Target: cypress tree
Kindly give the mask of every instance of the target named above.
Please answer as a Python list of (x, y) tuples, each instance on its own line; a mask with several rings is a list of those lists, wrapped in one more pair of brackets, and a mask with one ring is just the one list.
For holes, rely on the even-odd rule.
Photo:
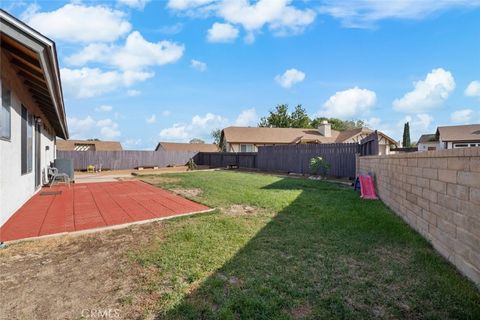
[(410, 137), (409, 122), (407, 122), (404, 124), (403, 141), (402, 140), (403, 147), (407, 148), (411, 147)]

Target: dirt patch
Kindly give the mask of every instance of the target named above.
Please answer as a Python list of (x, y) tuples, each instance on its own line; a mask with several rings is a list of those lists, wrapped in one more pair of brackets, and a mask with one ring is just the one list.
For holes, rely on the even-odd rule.
[(162, 234), (163, 226), (161, 222), (153, 222), (148, 224), (78, 236), (67, 236), (12, 244), (5, 249), (0, 250), (0, 283), (2, 319), (77, 319), (101, 312), (115, 314), (117, 319), (134, 319), (141, 315), (155, 303), (152, 299), (145, 299), (139, 290), (145, 271), (128, 257), (128, 252), (144, 246)]
[(175, 193), (184, 197), (191, 198), (197, 197), (202, 194), (202, 190), (198, 188), (174, 188), (169, 190), (173, 191)]
[(245, 205), (241, 205), (237, 204), (238, 205), (232, 205), (226, 208), (221, 208), (221, 211), (227, 214), (232, 215), (249, 215), (258, 213), (263, 210), (262, 209), (254, 206)]
[(178, 178), (167, 177), (163, 177), (160, 175), (154, 176), (156, 175), (151, 175), (153, 176), (149, 176), (141, 177), (140, 181), (141, 180), (148, 183), (153, 185), (165, 183), (166, 184), (175, 184), (180, 182), (180, 179)]
[(305, 304), (305, 305), (296, 306), (296, 307), (290, 310), (289, 315), (294, 319), (304, 319), (310, 317), (312, 313), (312, 308), (309, 304)]

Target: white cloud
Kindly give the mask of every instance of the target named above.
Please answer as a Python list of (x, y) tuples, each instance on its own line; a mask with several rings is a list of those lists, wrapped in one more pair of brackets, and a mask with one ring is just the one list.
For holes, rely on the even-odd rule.
[(139, 9), (143, 9), (145, 6), (150, 0), (117, 0), (118, 2), (118, 3), (134, 8)]
[(123, 141), (122, 144), (125, 149), (130, 149), (135, 147), (138, 148), (142, 143), (142, 139), (138, 138), (138, 139), (131, 138)]
[(207, 32), (207, 40), (210, 42), (221, 42), (225, 43), (227, 42), (231, 42), (237, 38), (239, 33), (238, 29), (232, 25), (227, 23), (221, 23), (215, 22), (212, 26)]
[(323, 109), (318, 114), (322, 116), (345, 118), (351, 118), (365, 115), (376, 103), (376, 93), (367, 89), (363, 89), (356, 87), (346, 90), (337, 92), (326, 101), (323, 105)]
[(67, 120), (70, 133), (72, 139), (81, 139), (94, 138), (109, 139), (120, 136), (122, 134), (118, 129), (118, 124), (112, 120), (108, 118), (106, 119), (96, 120), (90, 116), (86, 116), (85, 118), (68, 117)]
[(185, 140), (189, 137), (189, 133), (186, 125), (182, 125), (177, 123), (171, 127), (163, 129), (160, 132), (160, 137), (165, 138), (169, 140)]
[(372, 117), (369, 119), (364, 121), (366, 126), (372, 128), (372, 129), (376, 129), (382, 122), (382, 120), (380, 118), (376, 117)]
[(297, 83), (298, 83), (302, 82), (305, 78), (305, 73), (294, 68), (285, 71), (282, 75), (278, 75), (274, 78), (277, 83), (284, 88), (290, 88)]
[(113, 107), (109, 105), (101, 105), (98, 107), (94, 109), (98, 112), (108, 112), (112, 111)]
[(475, 80), (471, 82), (470, 82), (464, 92), (465, 95), (471, 97), (480, 97), (480, 82), (479, 80)]
[(232, 124), (235, 126), (256, 126), (258, 123), (259, 117), (256, 112), (255, 108), (250, 108), (252, 109), (243, 110), (236, 119), (234, 123)]
[(155, 123), (156, 121), (156, 116), (157, 115), (153, 114), (152, 115), (148, 117), (145, 119), (146, 123), (151, 124)]
[(470, 109), (464, 109), (462, 110), (458, 110), (451, 113), (451, 121), (457, 123), (469, 123), (472, 118), (474, 114), (474, 111)]
[(179, 10), (183, 10), (195, 8), (214, 2), (213, 0), (169, 0), (167, 6), (171, 9)]
[(112, 120), (108, 118), (107, 119), (103, 119), (96, 122), (97, 127), (100, 127), (100, 134), (102, 138), (110, 139), (113, 138), (117, 137), (121, 135), (121, 133), (118, 129), (118, 124)]
[(163, 117), (167, 117), (171, 115), (171, 111), (167, 110), (165, 110), (161, 112), (161, 114)]
[(431, 125), (433, 124), (434, 119), (431, 115), (424, 113), (420, 113), (422, 114), (417, 114), (413, 116), (407, 115), (397, 123), (397, 127), (400, 137), (403, 133), (403, 129), (406, 122), (409, 122), (411, 140), (412, 142), (419, 138), (423, 134), (433, 133), (434, 129)]
[[(211, 131), (218, 128), (224, 128), (232, 123), (225, 117), (212, 113), (208, 113), (202, 116), (196, 114), (189, 123), (176, 123), (169, 127), (161, 130), (159, 135), (162, 139), (174, 141), (185, 141), (185, 142), (194, 137), (201, 138), (206, 141), (211, 140)], [(246, 110), (239, 115), (236, 121), (249, 121), (252, 115), (252, 109)]]
[(389, 1), (379, 0), (351, 0), (335, 1), (329, 0), (320, 7), (319, 12), (323, 14), (328, 14), (335, 18), (340, 20), (345, 27), (354, 27), (361, 28), (374, 26), (375, 22), (386, 19), (410, 19), (419, 20), (435, 13), (457, 8), (472, 8), (480, 6), (480, 1), (476, 0), (424, 0), (420, 1), (416, 0)]
[(70, 3), (56, 10), (49, 12), (39, 12), (39, 5), (33, 5), (28, 7), (21, 17), (26, 23), (35, 29), (56, 40), (60, 40), (68, 42), (108, 42), (113, 41), (130, 31), (131, 25), (126, 19), (126, 14), (121, 11), (113, 9), (103, 5), (89, 6), (81, 4)]
[(393, 108), (398, 111), (417, 113), (421, 113), (435, 109), (441, 106), (455, 87), (455, 82), (451, 73), (441, 68), (434, 69), (429, 73), (428, 73), (425, 79), (414, 83), (414, 90), (407, 93), (401, 98), (393, 101)]
[(78, 118), (74, 117), (67, 117), (67, 121), (70, 134), (71, 138), (74, 138), (80, 136), (85, 133), (89, 131), (95, 126), (96, 122), (91, 116), (88, 116), (83, 119)]
[[(281, 36), (291, 34), (297, 34), (303, 32), (306, 27), (314, 21), (316, 14), (314, 10), (310, 9), (299, 9), (292, 5), (292, 0), (261, 0), (251, 3), (247, 0), (239, 1), (222, 1), (200, 0), (170, 0), (167, 6), (171, 9), (185, 12), (191, 16), (207, 18), (213, 15), (225, 21), (224, 25), (239, 25), (243, 27), (246, 33), (245, 42), (252, 43), (259, 32), (266, 26), (274, 35)], [(234, 37), (232, 33), (228, 40), (231, 41), (239, 34), (237, 29)], [(209, 31), (209, 35), (215, 28), (215, 23)]]
[(127, 95), (131, 97), (140, 95), (141, 93), (141, 91), (133, 89), (129, 89), (131, 90), (127, 90)]
[(198, 60), (192, 59), (191, 62), (191, 67), (201, 72), (203, 72), (207, 70), (207, 64), (204, 62)]
[(121, 132), (115, 128), (113, 127), (102, 127), (100, 131), (102, 137), (109, 139), (117, 137), (121, 135)]
[(150, 72), (132, 71), (121, 72), (115, 71), (105, 71), (105, 72), (98, 68), (91, 68), (86, 67), (79, 69), (61, 68), (61, 73), (62, 83), (65, 91), (73, 95), (78, 98), (87, 98), (96, 96), (113, 91), (119, 87), (124, 86), (129, 86), (137, 82), (153, 77), (154, 74)]
[(155, 43), (145, 40), (138, 31), (133, 31), (127, 38), (124, 46), (118, 46), (95, 43), (89, 45), (78, 53), (67, 58), (66, 61), (73, 65), (83, 65), (90, 62), (99, 62), (111, 65), (119, 68), (123, 70), (140, 70), (146, 67), (163, 65), (176, 62), (182, 57), (184, 50), (184, 46), (168, 41), (162, 41)]

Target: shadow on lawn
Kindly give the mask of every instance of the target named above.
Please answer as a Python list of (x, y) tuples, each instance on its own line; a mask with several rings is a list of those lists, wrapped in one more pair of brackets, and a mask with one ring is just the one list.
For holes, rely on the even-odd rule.
[[(458, 318), (471, 317), (479, 314), (479, 295), (472, 294), (472, 285), (460, 277), (452, 268), (433, 252), (430, 246), (399, 219), (388, 211), (380, 201), (364, 201), (351, 189), (328, 183), (300, 180), (294, 185), (303, 191), (295, 201), (281, 211), (231, 259), (166, 314), (158, 314), (157, 319), (208, 319), (212, 318), (231, 319), (346, 318), (397, 317), (416, 318), (435, 317), (444, 318), (454, 317)], [(264, 189), (292, 189), (292, 180), (283, 179)]]

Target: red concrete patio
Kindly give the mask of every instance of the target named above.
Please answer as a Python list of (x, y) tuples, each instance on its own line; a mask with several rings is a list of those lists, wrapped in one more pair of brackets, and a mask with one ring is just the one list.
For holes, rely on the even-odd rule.
[(20, 208), (0, 229), (0, 241), (8, 241), (41, 236), (99, 228), (150, 220), (208, 211), (210, 208), (183, 198), (172, 193), (139, 181), (119, 181), (110, 182), (73, 184), (69, 187), (62, 185), (57, 185), (51, 188), (44, 188)]

